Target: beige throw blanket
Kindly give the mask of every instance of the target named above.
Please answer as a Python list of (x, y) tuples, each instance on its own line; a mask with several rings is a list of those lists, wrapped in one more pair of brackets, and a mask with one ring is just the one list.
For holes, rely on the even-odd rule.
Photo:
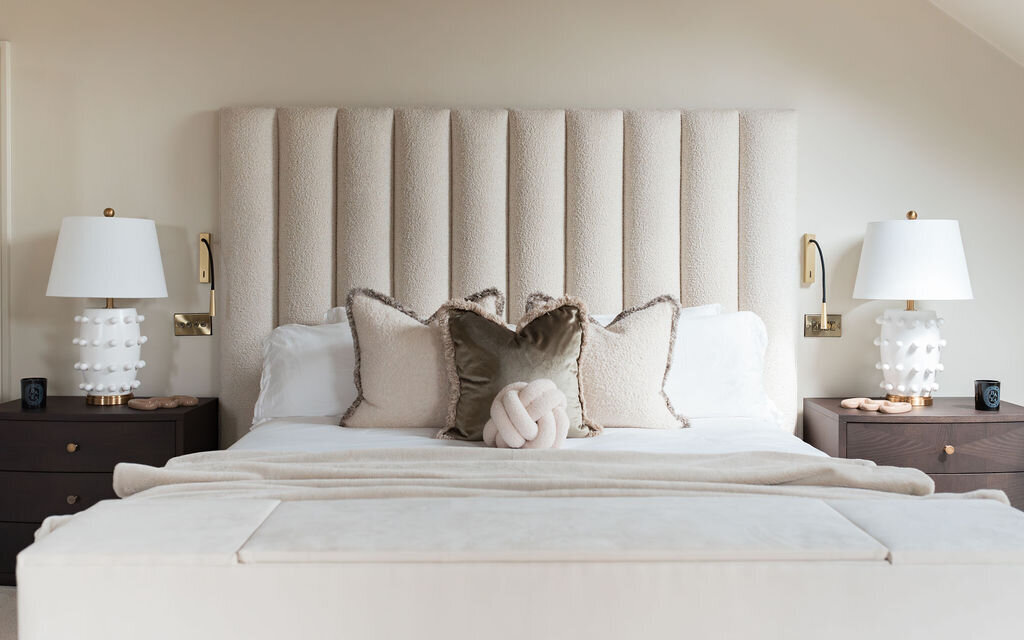
[[(115, 467), (114, 488), (120, 497), (153, 498), (189, 496), (219, 496), (303, 500), (405, 497), (520, 496), (661, 496), (732, 494), (776, 494), (825, 498), (923, 496), (934, 492), (933, 481), (916, 469), (875, 466), (872, 462), (773, 452), (749, 452), (715, 455), (694, 455), (546, 450), (509, 450), (482, 448), (388, 449), (289, 454), (242, 451), (205, 452), (175, 458), (162, 468), (123, 463)], [(1000, 491), (983, 496), (999, 498)]]

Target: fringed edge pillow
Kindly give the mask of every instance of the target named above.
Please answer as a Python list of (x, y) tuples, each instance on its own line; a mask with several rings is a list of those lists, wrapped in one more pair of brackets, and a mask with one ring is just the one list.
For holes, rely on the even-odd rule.
[[(622, 427), (672, 429), (688, 426), (688, 420), (676, 411), (665, 389), (673, 360), (681, 304), (673, 295), (661, 295), (647, 302), (622, 311), (606, 327), (588, 315), (589, 334), (581, 357), (581, 368), (589, 416), (605, 427)], [(554, 298), (543, 293), (534, 293), (527, 298), (527, 310), (538, 304), (549, 304)]]
[[(447, 378), (438, 322), (444, 304), (428, 318), (422, 318), (390, 296), (371, 289), (355, 288), (349, 292), (345, 308), (352, 334), (355, 354), (354, 381), (358, 395), (339, 422), (342, 427), (438, 427), (445, 424), (448, 397)], [(504, 314), (504, 295), (494, 287), (471, 295), (463, 301), (477, 305), (491, 313)]]
[(445, 305), (440, 320), (445, 362), (449, 384), (449, 401), (445, 427), (437, 434), (437, 438), (450, 439), (480, 440), (496, 393), (509, 384), (546, 378), (552, 380), (566, 397), (569, 422), (568, 437), (586, 437), (599, 434), (603, 428), (589, 417), (583, 386), (580, 363), (589, 330), (585, 305), (579, 299), (564, 297), (535, 307), (520, 320), (514, 332), (501, 319), (478, 304), (466, 301), (453, 301)]

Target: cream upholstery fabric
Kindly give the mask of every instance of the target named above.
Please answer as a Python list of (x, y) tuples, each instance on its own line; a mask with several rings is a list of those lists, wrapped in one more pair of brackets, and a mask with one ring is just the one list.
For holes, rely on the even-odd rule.
[(391, 264), (393, 131), (393, 110), (385, 108), (371, 109), (341, 109), (338, 113), (337, 156), (337, 282), (336, 301), (342, 304), (350, 289), (357, 287), (370, 288), (390, 294), (392, 290)]
[(534, 291), (565, 291), (565, 112), (552, 110), (548, 111), (511, 111), (509, 115), (508, 250), (508, 300), (511, 320), (515, 321), (525, 304), (527, 296)]
[(220, 238), (215, 240), (218, 249), (220, 302), (219, 327), (221, 379), (220, 400), (222, 446), (230, 445), (250, 426), (258, 393), (264, 340), (277, 324), (276, 213), (277, 164), (275, 154), (276, 112), (272, 109), (226, 109), (221, 112), (220, 133), (221, 182), (220, 193)]
[(451, 293), (453, 297), (460, 297), (499, 284), (503, 286), (507, 281), (506, 264), (507, 228), (506, 221), (507, 199), (507, 132), (508, 112), (504, 110), (464, 111), (452, 111), (452, 132)]
[(681, 170), (682, 216), (682, 242), (681, 246), (682, 286), (681, 303), (686, 306), (720, 303), (725, 312), (737, 310), (738, 267), (735, 255), (737, 248), (737, 215), (732, 215), (738, 209), (738, 114), (734, 111), (698, 111), (684, 114), (682, 120), (682, 166)]
[(370, 287), (394, 295), (416, 309), (433, 309), (449, 297), (486, 286), (505, 286), (512, 311), (517, 314), (532, 291), (580, 294), (595, 313), (613, 313), (661, 293), (677, 293), (685, 305), (719, 302), (725, 311), (751, 310), (763, 317), (769, 332), (767, 363), (769, 394), (795, 427), (796, 262), (795, 241), (796, 114), (774, 111), (471, 110), (360, 108), (225, 109), (221, 116), (221, 315), (219, 319), (224, 444), (232, 442), (249, 426), (259, 380), (260, 346), (277, 322), (317, 322), (323, 309), (339, 304), (350, 287)]
[(795, 303), (791, 302), (793, 294), (792, 273), (799, 271), (798, 252), (789, 249), (797, 237), (795, 219), (796, 197), (797, 129), (795, 112), (744, 112), (740, 119), (739, 309), (756, 312), (765, 323), (769, 339), (765, 357), (765, 383), (767, 392), (788, 422), (792, 422), (797, 411), (796, 364), (793, 354), (799, 327)]
[(680, 292), (680, 153), (681, 119), (678, 111), (628, 111), (624, 117), (624, 140), (623, 307), (629, 307), (640, 304), (666, 292)]
[(395, 297), (416, 309), (433, 309), (445, 301), (449, 293), (449, 112), (445, 110), (410, 109), (396, 111), (395, 116), (394, 202), (394, 237), (393, 258), (395, 278), (393, 290)]
[(566, 112), (566, 248), (565, 253), (566, 293), (584, 299), (592, 313), (600, 314), (619, 311), (622, 307), (622, 180), (623, 128), (621, 111), (587, 111)]
[(278, 323), (319, 323), (323, 309), (332, 306), (334, 283), (334, 169), (336, 108), (303, 109), (289, 108), (280, 110), (278, 116), (280, 190), (279, 194), (278, 269)]

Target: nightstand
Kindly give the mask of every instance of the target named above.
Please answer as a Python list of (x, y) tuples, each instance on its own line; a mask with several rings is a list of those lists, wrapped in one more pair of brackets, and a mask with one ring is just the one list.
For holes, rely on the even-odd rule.
[(202, 398), (197, 406), (140, 412), (123, 406), (102, 407), (87, 406), (83, 397), (56, 396), (47, 398), (47, 408), (39, 410), (22, 410), (20, 399), (0, 404), (0, 508), (0, 585), (14, 585), (16, 554), (33, 541), (34, 532), (45, 517), (56, 514), (72, 514), (87, 508), (100, 500), (116, 498), (112, 488), (112, 470), (118, 462), (132, 462), (160, 466), (174, 456), (218, 448), (218, 402), (216, 398)]
[(906, 414), (887, 414), (840, 408), (840, 398), (808, 398), (804, 400), (804, 440), (833, 457), (868, 459), (882, 465), (914, 467), (925, 472), (934, 479), (937, 492), (963, 492), (984, 488), (1000, 489), (1005, 491), (1014, 507), (1024, 508), (1024, 407), (1003, 401), (999, 411), (976, 411), (972, 398), (935, 398), (933, 406), (917, 408)]

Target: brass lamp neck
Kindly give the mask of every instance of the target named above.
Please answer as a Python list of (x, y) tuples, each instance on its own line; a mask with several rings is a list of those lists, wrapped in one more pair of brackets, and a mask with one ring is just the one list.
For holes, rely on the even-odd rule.
[(916, 309), (914, 300), (907, 300), (906, 303), (906, 311), (915, 311)]
[(106, 298), (105, 301), (105, 308), (109, 309), (113, 309), (114, 307), (114, 299), (112, 298)]

